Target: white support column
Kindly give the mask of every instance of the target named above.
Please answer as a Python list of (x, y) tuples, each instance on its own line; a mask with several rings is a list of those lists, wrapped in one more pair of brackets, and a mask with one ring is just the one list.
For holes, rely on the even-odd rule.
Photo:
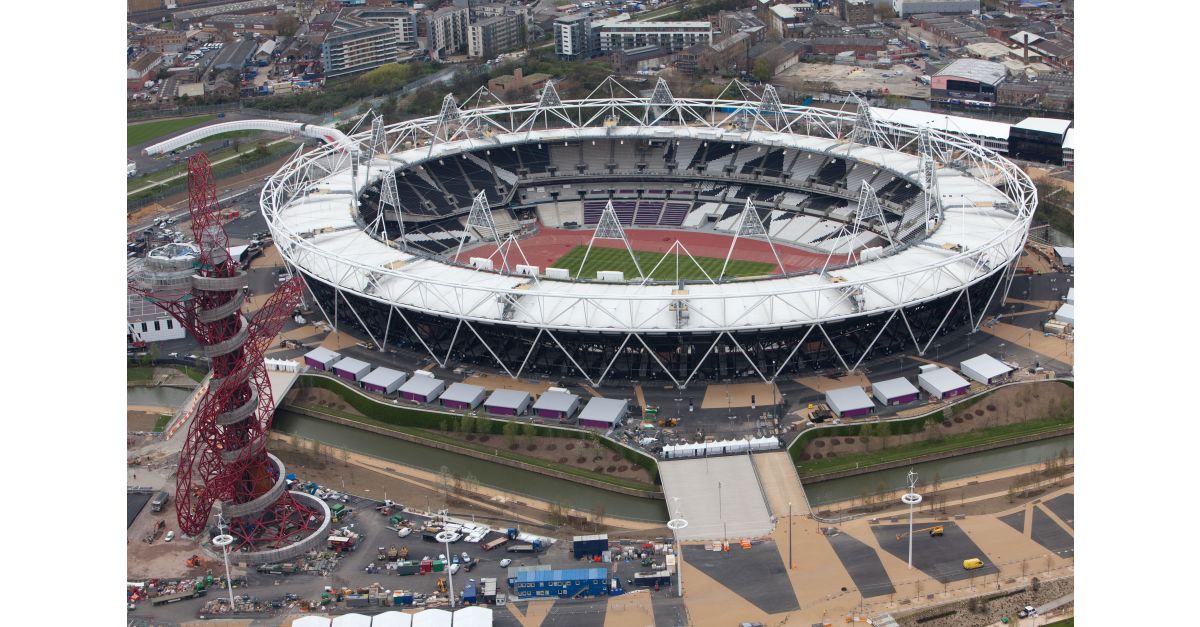
[(627, 238), (616, 214), (610, 199), (606, 204), (599, 221), (586, 250), (577, 273), (577, 278), (582, 278), (582, 273), (591, 250), (596, 240), (619, 240), (623, 242), (641, 278), (645, 279), (646, 275), (642, 270), (635, 254)]
[(897, 310), (894, 309), (883, 326), (869, 344), (855, 364), (851, 371), (856, 371), (864, 359), (870, 352), (877, 341), (896, 316)]
[(568, 352), (551, 330), (546, 329), (546, 332), (569, 360), (575, 367), (592, 386), (597, 386), (597, 385), (586, 371), (578, 363), (574, 358), (569, 351)]
[(524, 360), (522, 362), (515, 376), (519, 377), (522, 373), (533, 353), (537, 349), (538, 343), (545, 329), (539, 329)]
[(863, 225), (869, 225), (870, 220), (877, 220), (882, 232), (890, 246), (895, 246), (883, 209), (879, 200), (873, 189), (868, 182), (864, 180), (861, 185), (858, 203), (858, 208), (855, 215), (855, 227), (857, 231)]
[(776, 261), (781, 273), (786, 273), (785, 269), (771, 239), (768, 231), (765, 227), (752, 200), (748, 198), (740, 215), (739, 225), (725, 258), (718, 281), (722, 280), (734, 249), (738, 240), (744, 236), (752, 236), (759, 235), (764, 237)]
[(439, 358), (432, 350), (403, 313), (398, 307), (394, 306), (392, 308), (396, 312), (412, 334), (421, 344), (426, 350), (430, 356), (439, 366), (445, 368), (447, 361)]
[(789, 362), (799, 350), (809, 335), (815, 327), (815, 325), (810, 325), (807, 330), (788, 355), (780, 364), (779, 368), (776, 370), (771, 378), (770, 382), (774, 383), (779, 375)]
[(622, 353), (633, 333), (628, 333), (622, 343), (615, 353), (613, 357), (603, 371), (596, 383), (597, 386), (602, 385), (603, 382), (611, 368)]
[(817, 326), (821, 331), (831, 349), (835, 354), (843, 366), (846, 372), (850, 372), (851, 370), (825, 330), (822, 325), (818, 324)]

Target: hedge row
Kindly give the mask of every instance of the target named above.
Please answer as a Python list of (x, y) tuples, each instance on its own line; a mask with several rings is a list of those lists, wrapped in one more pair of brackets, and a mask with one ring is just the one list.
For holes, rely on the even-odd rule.
[[(327, 390), (337, 395), (365, 416), (390, 425), (435, 430), (461, 432), (465, 416), (454, 414), (386, 404), (365, 396), (341, 382), (325, 376), (306, 374), (300, 377), (296, 384), (298, 388), (318, 388)], [(658, 484), (658, 472), (656, 460), (652, 457), (616, 443), (609, 439), (589, 431), (559, 428), (551, 426), (512, 422), (523, 429), (533, 426), (536, 436), (589, 440), (620, 454), (624, 459), (649, 471), (654, 482)], [(473, 433), (503, 435), (505, 425), (511, 421), (475, 416)], [(524, 431), (519, 431), (517, 435), (525, 435)]]

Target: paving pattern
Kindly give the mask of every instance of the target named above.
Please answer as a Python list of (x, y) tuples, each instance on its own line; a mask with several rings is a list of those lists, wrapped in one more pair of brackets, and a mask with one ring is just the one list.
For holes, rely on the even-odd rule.
[(894, 594), (895, 589), (876, 551), (865, 543), (845, 533), (841, 533), (828, 537), (829, 542), (854, 583), (865, 598)]
[(1035, 507), (1033, 511), (1031, 536), (1034, 541), (1063, 558), (1073, 557), (1073, 537), (1039, 508)]
[(763, 542), (746, 551), (732, 544), (729, 552), (706, 551), (703, 546), (684, 545), (683, 552), (687, 565), (698, 569), (711, 578), (768, 614), (773, 614), (798, 610), (800, 607), (788, 576), (784, 562), (773, 542)]
[[(924, 532), (913, 535), (913, 566), (942, 583), (947, 583), (997, 573), (998, 569), (984, 552), (962, 529), (952, 522), (943, 522), (944, 536), (933, 537)], [(880, 547), (907, 563), (908, 538), (897, 539), (896, 535), (908, 531), (908, 525), (878, 525), (871, 528)], [(979, 558), (986, 564), (979, 569), (967, 570), (962, 567), (963, 561), (970, 558)]]
[(1052, 499), (1045, 501), (1043, 505), (1065, 523), (1073, 529), (1074, 498), (1074, 493), (1065, 493)]
[(1000, 521), (1008, 525), (1014, 529), (1019, 533), (1024, 533), (1025, 510), (1022, 509), (1004, 516), (998, 517)]

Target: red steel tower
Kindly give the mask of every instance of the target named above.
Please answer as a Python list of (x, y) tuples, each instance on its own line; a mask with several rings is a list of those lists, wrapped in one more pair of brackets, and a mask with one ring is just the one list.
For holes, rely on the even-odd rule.
[(235, 541), (229, 548), (239, 562), (256, 563), (286, 559), (304, 552), (321, 540), (331, 521), (327, 505), (309, 495), (287, 491), (284, 467), (280, 460), (267, 452), (265, 444), (274, 414), (274, 402), (263, 354), (301, 298), (303, 282), (297, 277), (283, 283), (251, 319), (240, 311), (246, 296), (247, 274), (230, 255), (228, 237), (222, 225), (208, 156), (201, 152), (188, 160), (189, 213), (198, 254), (171, 268), (150, 264), (135, 279), (132, 289), (174, 316), (198, 341), (202, 354), (211, 360), (212, 377), (196, 407), (181, 451), (176, 480), (176, 506), (181, 532), (194, 536), (203, 532), (219, 511)]

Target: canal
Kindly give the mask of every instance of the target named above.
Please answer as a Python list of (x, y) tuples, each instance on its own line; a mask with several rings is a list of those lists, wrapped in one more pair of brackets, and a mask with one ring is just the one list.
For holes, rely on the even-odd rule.
[(606, 515), (633, 520), (663, 522), (668, 519), (665, 501), (621, 494), (428, 447), (317, 419), (281, 409), (276, 414), (273, 430), (319, 441), (335, 447), (437, 473), (442, 466), (448, 466), (455, 475), (473, 474), (481, 485), (549, 502), (558, 503), (583, 511), (594, 511), (597, 505), (603, 505)]
[[(927, 485), (936, 474), (942, 482), (1040, 463), (1058, 455), (1063, 448), (1073, 455), (1073, 434), (935, 461), (915, 464), (912, 468), (919, 474), (919, 483)], [(803, 486), (811, 506), (816, 507), (859, 497), (863, 495), (876, 492), (881, 484), (889, 491), (905, 486), (908, 467), (877, 471)]]
[(193, 393), (192, 389), (163, 386), (135, 386), (127, 388), (127, 405), (155, 406), (177, 408), (181, 406)]

